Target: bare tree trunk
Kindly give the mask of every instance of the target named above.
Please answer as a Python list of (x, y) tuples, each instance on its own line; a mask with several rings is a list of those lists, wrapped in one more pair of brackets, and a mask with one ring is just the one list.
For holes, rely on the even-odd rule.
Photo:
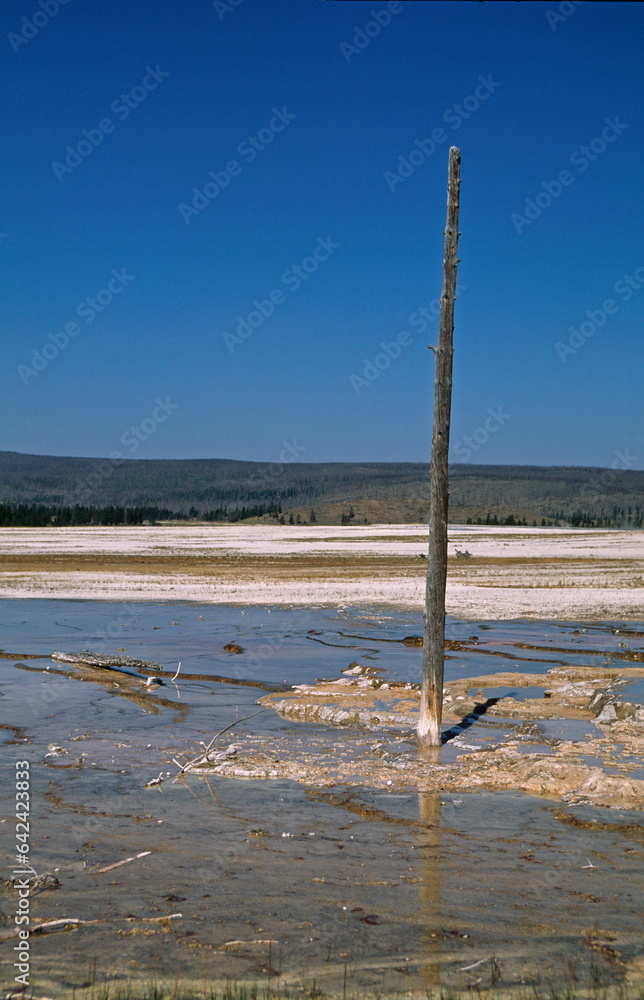
[(448, 455), (451, 406), (454, 302), (456, 289), (460, 170), (460, 149), (451, 146), (449, 157), (444, 269), (438, 342), (434, 349), (436, 365), (434, 413), (430, 473), (429, 547), (424, 621), (423, 669), (418, 737), (431, 746), (440, 746), (443, 689), (445, 622), (445, 599), (447, 563), (448, 473)]

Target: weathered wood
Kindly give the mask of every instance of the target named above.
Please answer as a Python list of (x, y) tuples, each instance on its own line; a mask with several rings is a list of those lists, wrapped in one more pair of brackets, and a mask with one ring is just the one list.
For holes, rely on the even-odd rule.
[(449, 157), (444, 269), (438, 341), (434, 351), (436, 367), (434, 411), (430, 474), (429, 545), (424, 622), (423, 666), (418, 737), (430, 746), (440, 746), (443, 687), (445, 620), (445, 599), (447, 564), (448, 459), (451, 404), (454, 304), (456, 289), (460, 170), (460, 149), (451, 146)]
[(54, 660), (62, 662), (107, 668), (125, 666), (139, 669), (162, 670), (162, 666), (157, 662), (133, 658), (126, 656), (116, 656), (88, 653), (77, 653), (53, 652), (49, 657)]

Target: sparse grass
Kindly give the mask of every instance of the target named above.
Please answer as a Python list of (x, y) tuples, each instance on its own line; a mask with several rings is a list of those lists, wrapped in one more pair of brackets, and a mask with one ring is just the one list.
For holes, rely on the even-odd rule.
[(72, 1000), (334, 1000), (403, 1000), (470, 1000), (475, 994), (478, 1000), (644, 1000), (644, 985), (607, 984), (600, 963), (591, 963), (588, 985), (584, 986), (578, 980), (574, 969), (568, 969), (564, 981), (559, 983), (544, 982), (538, 973), (525, 985), (513, 987), (502, 987), (502, 964), (492, 955), (489, 967), (489, 987), (480, 984), (464, 987), (446, 986), (436, 990), (390, 990), (373, 986), (369, 991), (363, 987), (349, 989), (345, 980), (343, 986), (330, 992), (326, 983), (318, 984), (303, 977), (302, 984), (283, 987), (273, 984), (267, 979), (260, 983), (248, 984), (230, 980), (219, 986), (182, 986), (178, 981), (172, 986), (162, 986), (154, 981), (147, 984), (97, 984), (71, 993)]
[[(172, 989), (160, 987), (156, 982), (142, 987), (130, 985), (116, 987), (105, 985), (91, 991), (85, 991), (74, 994), (74, 1000), (205, 1000), (255, 1000), (263, 1000), (267, 995), (266, 990), (261, 992), (257, 983), (249, 987), (239, 984), (231, 984), (220, 989), (214, 988), (183, 988), (176, 984)], [(280, 995), (283, 1000), (288, 1000), (296, 995), (283, 992)], [(269, 994), (271, 998), (278, 995), (271, 990)], [(298, 993), (298, 998), (303, 995)]]

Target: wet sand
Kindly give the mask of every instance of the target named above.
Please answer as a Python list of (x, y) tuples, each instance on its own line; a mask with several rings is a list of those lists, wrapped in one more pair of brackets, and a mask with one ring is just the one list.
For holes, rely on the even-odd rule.
[[(383, 525), (338, 527), (225, 525), (172, 527), (0, 529), (0, 597), (93, 598), (97, 600), (194, 600), (216, 604), (329, 607), (375, 604), (417, 610), (423, 608), (428, 528), (422, 525)], [(468, 619), (638, 620), (644, 617), (644, 531), (461, 526), (450, 527), (447, 613)], [(457, 558), (457, 551), (470, 552), (470, 558)]]
[[(203, 992), (203, 967), (210, 985), (232, 978), (267, 989), (339, 996), (424, 996), (428, 991), (477, 989), (492, 996), (549, 995), (550, 983), (583, 995), (614, 995), (643, 981), (641, 887), (644, 870), (644, 818), (636, 799), (586, 799), (551, 780), (553, 760), (578, 767), (634, 782), (642, 781), (637, 717), (613, 718), (606, 706), (637, 703), (644, 652), (642, 625), (448, 621), (447, 686), (457, 706), (447, 706), (445, 733), (450, 737), (438, 754), (419, 754), (410, 726), (373, 722), (390, 691), (419, 681), (422, 650), (399, 641), (422, 630), (420, 613), (373, 606), (338, 610), (53, 600), (0, 601), (3, 646), (0, 675), (5, 774), (17, 759), (30, 759), (32, 775), (32, 863), (43, 881), (31, 894), (33, 921), (80, 920), (75, 929), (32, 935), (34, 996), (91, 998), (91, 982), (141, 986), (155, 978), (172, 992), (176, 978)], [(370, 720), (297, 719), (260, 703), (289, 697), (348, 679), (372, 698)], [(229, 753), (200, 774), (174, 775), (222, 728), (263, 708), (259, 714), (221, 735), (213, 749)], [(527, 793), (498, 783), (503, 755), (543, 776)], [(108, 669), (51, 657), (53, 651), (77, 658), (85, 652), (148, 661), (148, 667)], [(616, 696), (596, 712), (579, 686), (565, 694), (566, 672), (569, 685), (602, 686)], [(15, 893), (5, 884), (0, 937), (11, 933)], [(1, 943), (3, 983), (10, 985), (13, 938)], [(12, 797), (2, 807), (3, 842), (13, 835)], [(480, 689), (486, 701), (501, 699), (477, 716)], [(148, 850), (146, 855), (110, 871), (100, 870)], [(223, 651), (230, 642), (244, 649), (240, 655)]]

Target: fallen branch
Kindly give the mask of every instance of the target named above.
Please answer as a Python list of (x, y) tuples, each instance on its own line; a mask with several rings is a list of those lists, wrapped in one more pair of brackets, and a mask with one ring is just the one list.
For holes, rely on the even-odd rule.
[[(60, 918), (31, 925), (29, 929), (30, 935), (53, 932), (59, 930), (74, 930), (80, 927), (100, 923), (115, 922), (120, 918), (113, 918), (110, 922), (103, 918), (88, 920), (77, 918)], [(182, 913), (174, 913), (155, 917), (133, 917), (121, 918), (128, 922), (147, 922), (160, 923), (169, 920), (182, 918)], [(16, 928), (11, 931), (0, 936), (0, 943), (19, 936), (20, 929)]]
[(75, 928), (84, 925), (102, 922), (100, 919), (86, 920), (75, 918), (62, 918), (60, 919), (46, 921), (30, 927), (30, 934), (33, 934), (65, 927), (71, 927)]
[(132, 667), (137, 669), (162, 670), (162, 666), (156, 662), (138, 659), (125, 656), (112, 656), (99, 654), (54, 652), (50, 656), (51, 660), (84, 665), (108, 668), (126, 666)]
[(161, 783), (165, 779), (161, 770), (158, 777), (149, 781), (145, 783), (144, 787), (147, 788), (152, 787)]
[(251, 946), (279, 945), (279, 941), (274, 939), (258, 939), (256, 940), (233, 940), (226, 942), (218, 947), (218, 950), (225, 950), (235, 948), (241, 948)]
[(139, 859), (152, 853), (151, 851), (144, 851), (120, 861), (101, 868), (96, 871), (97, 874), (104, 873), (112, 870), (121, 866)]
[[(235, 726), (235, 725), (253, 718), (262, 712), (268, 709), (260, 709), (258, 712), (254, 713), (250, 716), (235, 720), (219, 732), (212, 739), (205, 749), (203, 757), (198, 759), (200, 762), (207, 758), (207, 755), (217, 739), (227, 731)], [(184, 766), (183, 770), (192, 764), (196, 763), (197, 759), (195, 761), (189, 762)]]
[(484, 958), (479, 961), (471, 965), (465, 967), (459, 968), (458, 972), (459, 971), (467, 971), (475, 968), (479, 966), (484, 963), (488, 959)]
[[(39, 924), (32, 924), (29, 928), (30, 935), (63, 929), (76, 929), (80, 926), (105, 922), (101, 919), (86, 920), (75, 918), (62, 918), (43, 922)], [(19, 936), (20, 930), (17, 928), (0, 937), (0, 942)]]
[[(190, 768), (194, 766), (199, 766), (210, 761), (208, 756), (213, 745), (220, 736), (238, 724), (250, 720), (268, 709), (263, 708), (249, 716), (237, 719), (225, 727), (217, 733), (199, 756), (182, 764), (174, 758), (172, 760), (179, 769), (178, 775), (173, 776), (176, 778), (183, 774)], [(158, 777), (153, 779), (146, 783), (144, 787), (147, 788), (159, 785), (171, 775), (163, 776), (161, 771)]]

